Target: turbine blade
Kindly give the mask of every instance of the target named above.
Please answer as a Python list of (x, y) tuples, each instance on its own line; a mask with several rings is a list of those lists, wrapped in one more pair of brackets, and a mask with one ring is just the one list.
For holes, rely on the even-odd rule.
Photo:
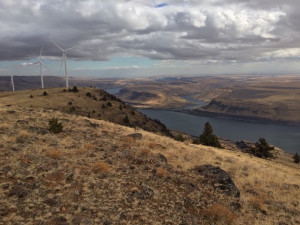
[(43, 49), (43, 45), (41, 48), (40, 55), (40, 60), (42, 55)]
[(66, 53), (70, 50), (76, 47), (77, 46), (72, 46), (72, 47), (65, 50)]
[(52, 40), (50, 41), (59, 49), (63, 52), (64, 52), (64, 49), (63, 49), (56, 43)]

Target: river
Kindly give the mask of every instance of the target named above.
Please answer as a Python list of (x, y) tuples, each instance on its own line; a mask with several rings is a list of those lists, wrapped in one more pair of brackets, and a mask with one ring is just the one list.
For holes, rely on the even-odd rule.
[[(165, 110), (137, 109), (141, 112), (151, 118), (160, 120), (163, 123), (170, 129), (178, 130), (194, 136), (199, 136), (203, 130), (205, 122), (209, 122), (212, 126), (216, 135), (220, 137), (234, 141), (245, 140), (255, 142), (261, 137), (265, 138), (269, 144), (274, 145), (290, 153), (300, 153), (300, 127), (257, 122), (251, 122), (233, 119), (193, 115), (175, 111)], [(206, 104), (205, 102), (193, 99), (188, 96), (183, 97), (195, 105), (188, 107), (202, 106)], [(106, 90), (115, 95), (119, 89), (114, 89), (112, 91)]]

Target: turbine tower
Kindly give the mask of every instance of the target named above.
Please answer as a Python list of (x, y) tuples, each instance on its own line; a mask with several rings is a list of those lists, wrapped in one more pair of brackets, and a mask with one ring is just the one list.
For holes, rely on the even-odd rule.
[(40, 69), (41, 83), (41, 88), (44, 89), (44, 85), (43, 74), (43, 68), (44, 64), (42, 59), (42, 55), (43, 47), (42, 47), (40, 52), (39, 61), (38, 61), (32, 64), (39, 64)]
[(14, 82), (14, 77), (15, 76), (11, 75), (11, 81), (12, 91), (14, 92), (15, 91)]
[(61, 69), (64, 62), (64, 68), (66, 83), (66, 88), (69, 88), (68, 76), (67, 71), (67, 56), (66, 56), (68, 51), (72, 49), (73, 48), (75, 47), (72, 47), (65, 50), (56, 43), (53, 40), (52, 42), (58, 49), (62, 51), (62, 56)]

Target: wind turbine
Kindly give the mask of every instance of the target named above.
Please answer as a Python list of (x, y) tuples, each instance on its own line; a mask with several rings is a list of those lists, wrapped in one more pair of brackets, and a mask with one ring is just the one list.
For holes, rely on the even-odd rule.
[(43, 47), (42, 47), (40, 52), (39, 61), (38, 61), (32, 64), (39, 64), (40, 69), (41, 83), (41, 88), (44, 89), (44, 85), (43, 74), (43, 68), (44, 64), (42, 58)]
[(66, 81), (66, 88), (69, 88), (68, 76), (67, 71), (67, 61), (66, 63), (67, 57), (67, 52), (73, 48), (74, 48), (74, 46), (65, 50), (56, 43), (53, 41), (51, 41), (58, 49), (62, 51), (62, 57), (61, 68), (62, 70), (62, 66), (64, 62), (65, 77)]
[(11, 81), (12, 91), (14, 92), (15, 91), (14, 82), (14, 77), (15, 76), (11, 75)]

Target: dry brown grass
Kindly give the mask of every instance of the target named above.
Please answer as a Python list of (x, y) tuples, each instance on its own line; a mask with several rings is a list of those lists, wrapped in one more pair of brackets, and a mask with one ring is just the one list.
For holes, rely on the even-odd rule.
[(255, 196), (251, 197), (248, 200), (248, 202), (252, 208), (259, 211), (264, 210), (265, 210), (264, 201), (263, 197)]
[(60, 159), (62, 156), (62, 152), (60, 150), (56, 149), (49, 149), (51, 150), (47, 150), (45, 153), (45, 156), (53, 159)]
[(108, 164), (104, 162), (98, 161), (100, 162), (95, 162), (92, 166), (92, 171), (95, 173), (106, 173), (110, 172), (110, 168), (109, 164)]
[(31, 136), (31, 135), (28, 131), (24, 130), (22, 130), (20, 131), (18, 136), (22, 138), (27, 138)]
[(148, 156), (152, 153), (151, 152), (148, 148), (144, 148), (140, 151), (140, 155), (143, 156), (147, 157)]
[(95, 148), (96, 147), (92, 144), (88, 143), (87, 144), (86, 143), (84, 147), (88, 150), (91, 150)]
[(156, 176), (161, 177), (163, 178), (167, 176), (167, 170), (164, 168), (160, 168), (162, 167), (156, 169)]
[(127, 136), (121, 138), (122, 147), (121, 151), (123, 149), (127, 149), (131, 147), (134, 141), (133, 137)]
[(227, 208), (225, 206), (217, 204), (216, 204), (209, 206), (205, 211), (204, 209), (203, 216), (206, 218), (213, 224), (226, 225), (224, 224), (228, 225), (233, 224), (236, 218), (235, 214)]

